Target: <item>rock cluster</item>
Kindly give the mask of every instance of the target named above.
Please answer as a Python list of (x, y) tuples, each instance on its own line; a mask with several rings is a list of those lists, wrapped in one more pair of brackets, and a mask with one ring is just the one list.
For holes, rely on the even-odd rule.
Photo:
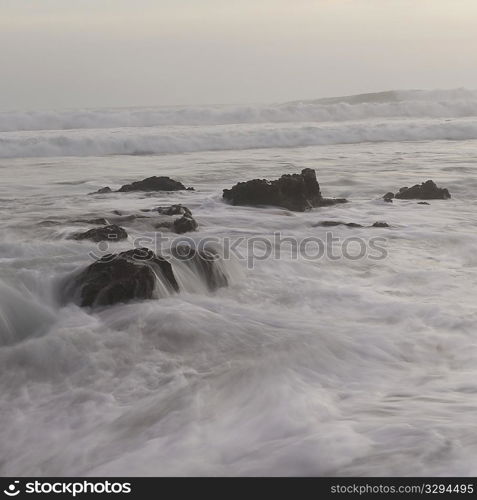
[(384, 201), (391, 202), (393, 198), (400, 199), (418, 199), (422, 200), (439, 199), (450, 199), (451, 196), (447, 188), (439, 188), (432, 179), (421, 184), (417, 184), (411, 187), (403, 187), (396, 193), (388, 192), (383, 197)]

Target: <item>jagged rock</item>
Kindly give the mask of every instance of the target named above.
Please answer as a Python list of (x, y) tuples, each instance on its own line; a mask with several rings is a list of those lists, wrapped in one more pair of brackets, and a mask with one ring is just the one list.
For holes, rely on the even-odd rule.
[(158, 207), (156, 209), (157, 212), (163, 215), (173, 216), (174, 215), (188, 215), (192, 217), (192, 213), (190, 209), (187, 207), (181, 204), (176, 204), (174, 205)]
[(153, 176), (140, 181), (137, 181), (130, 184), (123, 185), (117, 192), (145, 191), (167, 191), (190, 190), (194, 188), (186, 188), (181, 182), (173, 180), (169, 177), (164, 176), (156, 177), (158, 176)]
[(220, 265), (221, 260), (217, 252), (210, 248), (198, 250), (190, 246), (184, 244), (176, 246), (172, 250), (172, 254), (175, 259), (182, 261), (197, 275), (206, 283), (209, 290), (213, 291), (220, 287), (224, 287), (228, 285), (228, 279)]
[(104, 306), (134, 300), (141, 300), (153, 298), (158, 274), (162, 279), (163, 283), (172, 290), (178, 291), (179, 287), (173, 273), (171, 263), (146, 248), (140, 248), (113, 255), (109, 254), (90, 265), (78, 275), (66, 286), (65, 295), (73, 295), (81, 307), (94, 306)]
[(116, 225), (103, 226), (105, 227), (94, 228), (82, 233), (77, 233), (72, 235), (72, 239), (79, 240), (91, 240), (95, 242), (106, 241), (110, 241), (110, 242), (123, 240), (127, 238), (128, 236), (127, 232), (121, 227)]
[(323, 221), (316, 224), (313, 224), (313, 227), (321, 226), (326, 227), (332, 227), (342, 225), (353, 228), (357, 228), (364, 227), (360, 224), (356, 223), (347, 223), (340, 221)]
[(388, 192), (383, 196), (383, 200), (386, 202), (392, 203), (392, 201), (394, 197), (394, 193), (390, 192)]
[(342, 199), (327, 199), (322, 196), (314, 169), (306, 168), (299, 174), (288, 174), (282, 175), (279, 179), (271, 181), (263, 179), (256, 179), (245, 182), (240, 182), (231, 188), (223, 190), (223, 198), (233, 205), (268, 205), (281, 207), (295, 211), (304, 211), (316, 207), (332, 205), (338, 203), (343, 203), (348, 200)]
[(389, 224), (383, 221), (377, 221), (379, 222), (375, 222), (372, 226), (373, 227), (381, 228), (385, 228), (390, 227)]
[(447, 188), (438, 188), (436, 184), (431, 180), (429, 180), (421, 184), (417, 184), (411, 187), (402, 187), (399, 192), (395, 194), (395, 198), (400, 199), (420, 199), (424, 200), (433, 199), (447, 199), (452, 198)]

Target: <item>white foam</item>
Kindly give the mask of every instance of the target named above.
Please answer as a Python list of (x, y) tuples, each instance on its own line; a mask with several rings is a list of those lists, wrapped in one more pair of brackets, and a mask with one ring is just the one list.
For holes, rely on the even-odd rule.
[[(0, 211), (0, 280), (11, 285), (0, 287), (0, 408), (0, 474), (5, 476), (172, 475), (470, 475), (477, 475), (475, 425), (477, 382), (476, 308), (477, 258), (475, 153), (477, 141), (336, 144), (298, 149), (254, 149), (157, 156), (130, 156), (1, 160)], [(115, 209), (132, 213), (171, 203), (183, 203), (192, 209), (200, 230), (184, 235), (193, 239), (272, 235), (275, 231), (298, 239), (322, 237), (331, 230), (335, 238), (384, 236), (388, 255), (385, 260), (292, 260), (289, 246), (284, 245), (281, 259), (259, 260), (251, 270), (239, 261), (240, 275), (231, 285), (210, 294), (184, 264), (174, 266), (186, 292), (155, 300), (128, 303), (93, 311), (55, 302), (51, 290), (66, 276), (91, 262), (89, 255), (98, 245), (65, 239), (80, 227), (71, 220), (110, 216)], [(173, 129), (181, 144), (187, 145), (187, 133), (194, 147), (249, 145), (259, 136), (281, 146), (280, 139), (295, 144), (306, 134), (328, 140), (363, 139), (371, 131), (375, 138), (464, 137), (472, 132), (472, 118), (449, 121), (385, 119), (327, 124), (271, 124)], [(348, 197), (352, 202), (302, 213), (226, 205), (221, 199), (222, 189), (252, 177), (270, 178), (315, 167), (325, 196)], [(124, 151), (137, 147), (137, 129), (69, 132), (50, 152), (67, 151), (71, 137), (82, 156), (103, 143), (103, 152), (129, 138)], [(151, 175), (171, 175), (197, 190), (149, 195), (138, 193), (86, 196), (106, 183), (114, 187)], [(451, 192), (453, 198), (419, 206), (414, 200), (381, 201), (384, 193), (431, 178)], [(130, 248), (135, 237), (152, 237), (150, 225), (137, 221), (123, 221), (131, 239), (111, 244), (108, 252)], [(3, 134), (23, 138), (26, 150), (35, 147), (35, 137), (56, 137), (52, 131), (33, 134), (15, 132)], [(313, 226), (324, 219), (363, 223), (361, 228)], [(377, 220), (388, 221), (390, 228), (369, 228)], [(156, 127), (146, 139), (154, 145), (154, 133), (166, 141)], [(227, 261), (226, 271), (234, 277), (237, 269)], [(57, 220), (60, 224), (40, 225), (44, 220)]]

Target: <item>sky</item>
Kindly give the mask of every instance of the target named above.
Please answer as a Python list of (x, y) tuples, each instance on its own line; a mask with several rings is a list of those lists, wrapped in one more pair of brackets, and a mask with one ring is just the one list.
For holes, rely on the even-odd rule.
[(477, 88), (477, 0), (0, 0), (0, 110), (14, 110), (163, 105), (278, 102), (397, 89)]

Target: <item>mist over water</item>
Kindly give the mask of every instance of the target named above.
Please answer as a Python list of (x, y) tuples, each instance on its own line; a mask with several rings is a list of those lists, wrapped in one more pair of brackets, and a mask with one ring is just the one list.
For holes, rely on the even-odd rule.
[[(272, 105), (137, 109), (0, 114), (0, 415), (0, 475), (12, 475), (477, 475), (477, 440), (474, 429), (477, 406), (476, 212), (477, 95), (470, 90), (428, 92), (411, 91)], [(231, 285), (211, 293), (182, 266), (175, 270), (186, 290), (155, 300), (129, 303), (91, 311), (63, 301), (60, 283), (89, 263), (96, 244), (69, 240), (70, 233), (91, 228), (72, 220), (111, 216), (118, 209), (126, 216), (155, 206), (181, 203), (191, 208), (200, 228), (191, 238), (283, 235), (300, 239), (312, 236), (324, 238), (329, 228), (315, 226), (319, 221), (334, 220), (368, 225), (386, 220), (391, 228), (331, 228), (335, 237), (385, 237), (386, 259), (295, 260), (285, 245), (280, 260), (257, 260), (252, 268), (237, 260), (224, 262)], [(349, 197), (350, 203), (298, 213), (275, 208), (235, 207), (222, 203), (222, 190), (248, 178), (274, 178), (308, 167), (316, 169), (324, 196)], [(196, 188), (193, 192), (86, 195), (106, 185), (114, 187), (152, 175), (168, 175)], [(383, 203), (382, 194), (429, 179), (450, 190), (453, 198), (419, 206), (414, 200)], [(139, 219), (122, 223), (130, 235), (127, 241), (111, 244), (117, 251), (131, 248), (135, 237), (154, 235), (151, 227)]]

